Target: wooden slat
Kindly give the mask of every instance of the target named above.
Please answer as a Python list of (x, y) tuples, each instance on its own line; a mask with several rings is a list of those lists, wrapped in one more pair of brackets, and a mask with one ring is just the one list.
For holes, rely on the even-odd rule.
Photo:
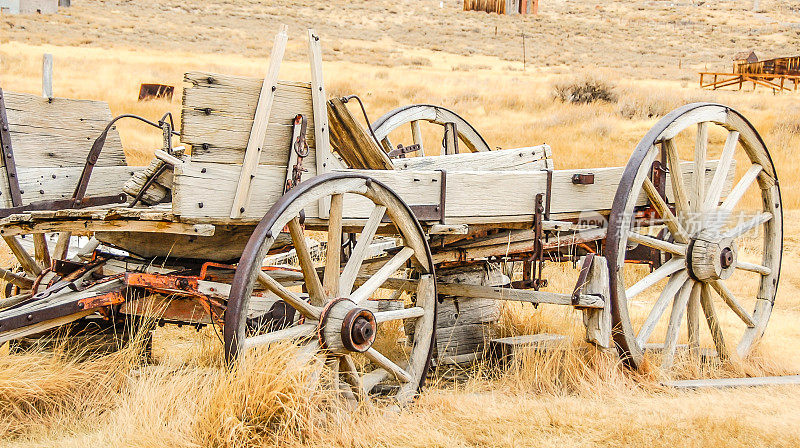
[[(322, 70), (322, 59), (320, 39), (313, 29), (308, 29), (308, 36), (309, 57), (311, 72), (311, 93), (313, 110), (314, 132), (314, 137), (317, 144), (315, 149), (317, 174), (322, 174), (331, 170), (331, 152), (327, 105), (327, 97)], [(320, 217), (326, 218), (330, 205), (328, 196), (319, 201)]]
[(361, 169), (390, 170), (394, 169), (392, 162), (386, 154), (378, 145), (367, 130), (354, 118), (345, 104), (338, 97), (328, 101), (328, 117), (330, 128), (331, 148), (338, 153), (346, 163), (349, 168)]
[(800, 375), (789, 375), (787, 376), (757, 377), (747, 378), (727, 378), (671, 381), (664, 383), (666, 386), (678, 389), (720, 388), (739, 387), (772, 386), (800, 384)]
[(278, 74), (285, 50), (288, 38), (286, 25), (281, 25), (280, 31), (275, 38), (275, 43), (272, 49), (268, 71), (264, 79), (258, 101), (236, 189), (230, 214), (231, 218), (243, 217), (249, 204), (253, 175), (259, 163), (267, 130), (275, 93), (277, 88)]
[[(242, 163), (252, 127), (260, 91), (263, 85), (263, 79), (199, 72), (188, 72), (183, 78), (193, 86), (184, 90), (182, 114), (182, 142), (192, 147), (192, 160), (234, 164)], [(312, 104), (311, 85), (306, 82), (278, 81), (263, 144), (259, 164), (286, 165), (291, 139), (293, 118), (298, 114), (304, 115), (308, 120), (306, 140), (311, 151), (304, 161), (305, 167), (314, 166), (316, 158), (315, 153), (317, 134)]]
[[(23, 204), (28, 204), (39, 201), (70, 198), (77, 185), (83, 168), (82, 167), (51, 167), (47, 168), (37, 167), (18, 167), (18, 175)], [(87, 196), (110, 195), (122, 193), (125, 182), (141, 169), (140, 167), (116, 166), (99, 166), (94, 168), (87, 190)], [(7, 186), (5, 182), (0, 182), (4, 191), (0, 198), (6, 206), (10, 206), (10, 195), (6, 194)]]
[[(55, 167), (84, 166), (91, 145), (112, 118), (108, 104), (104, 102), (58, 98), (47, 99), (36, 95), (8, 92), (4, 92), (4, 99), (7, 110), (11, 137), (15, 155), (15, 161), (18, 167)], [(118, 131), (112, 129), (109, 133), (103, 150), (97, 162), (97, 166), (119, 166), (127, 164)]]
[[(416, 170), (436, 170), (440, 169), (461, 171), (470, 170), (490, 171), (497, 170), (532, 170), (548, 168), (548, 160), (552, 155), (551, 148), (547, 145), (523, 148), (480, 152), (441, 156), (411, 157), (392, 161), (397, 170), (411, 169)], [(593, 170), (584, 170), (588, 173)]]

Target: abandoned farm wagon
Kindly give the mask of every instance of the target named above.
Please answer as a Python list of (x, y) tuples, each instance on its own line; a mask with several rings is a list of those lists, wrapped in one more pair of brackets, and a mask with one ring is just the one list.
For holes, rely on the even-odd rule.
[[(278, 81), (277, 74), (288, 37), (284, 28), (277, 36), (265, 79), (196, 72), (187, 73), (179, 129), (169, 114), (150, 124), (163, 130), (164, 144), (148, 167), (126, 167), (115, 121), (142, 118), (126, 115), (112, 119), (105, 103), (0, 92), (0, 109), (3, 173), (0, 233), (15, 257), (0, 273), (7, 284), (0, 312), (0, 342), (41, 338), (60, 328), (123, 328), (148, 316), (162, 322), (219, 328), (228, 361), (235, 362), (252, 349), (296, 340), (305, 359), (334, 370), (336, 387), (347, 400), (379, 395), (404, 402), (417, 395), (432, 364), (473, 360), (479, 343), (472, 335), (492, 318), (497, 301), (563, 305), (583, 312), (587, 341), (614, 350), (632, 370), (657, 361), (667, 376), (680, 357), (702, 355), (705, 360), (744, 356), (765, 332), (775, 299), (782, 253), (782, 205), (775, 169), (762, 139), (745, 117), (724, 105), (693, 103), (666, 115), (644, 136), (625, 167), (554, 170), (558, 150), (545, 145), (497, 151), (459, 114), (435, 105), (413, 105), (394, 109), (366, 127), (356, 120), (358, 96), (327, 99), (323, 82), (319, 36), (308, 31), (312, 82)], [(546, 289), (545, 262), (576, 262), (576, 286), (562, 293)]]

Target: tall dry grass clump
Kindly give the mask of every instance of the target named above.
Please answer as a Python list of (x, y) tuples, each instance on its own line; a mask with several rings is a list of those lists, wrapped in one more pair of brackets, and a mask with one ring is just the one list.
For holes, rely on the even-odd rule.
[(330, 403), (328, 391), (319, 386), (323, 379), (314, 362), (305, 363), (300, 349), (290, 343), (276, 346), (270, 346), (269, 350), (252, 350), (243, 362), (218, 375), (204, 408), (200, 413), (194, 427), (199, 440), (206, 440), (211, 447), (242, 447), (280, 444), (282, 440), (302, 440), (312, 434), (324, 421), (325, 407)]
[(616, 87), (613, 83), (603, 78), (593, 75), (582, 76), (557, 82), (553, 86), (553, 92), (554, 98), (566, 103), (581, 104), (587, 104), (597, 102), (607, 102), (612, 103), (617, 101)]

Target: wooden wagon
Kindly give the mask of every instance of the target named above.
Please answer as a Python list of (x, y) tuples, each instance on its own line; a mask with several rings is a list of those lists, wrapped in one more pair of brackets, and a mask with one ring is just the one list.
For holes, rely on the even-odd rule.
[[(0, 342), (24, 340), (67, 325), (113, 327), (146, 315), (165, 323), (218, 326), (222, 331), (227, 359), (232, 362), (252, 348), (290, 340), (303, 344), (303, 353), (336, 371), (341, 393), (351, 398), (374, 394), (390, 395), (402, 402), (414, 396), (425, 381), (434, 351), (448, 350), (439, 345), (434, 331), (458, 315), (437, 313), (438, 302), (452, 297), (571, 306), (583, 312), (589, 342), (615, 349), (630, 368), (643, 367), (647, 353), (654, 353), (666, 372), (682, 356), (744, 357), (765, 331), (775, 299), (782, 253), (782, 208), (776, 172), (762, 139), (742, 114), (719, 104), (693, 103), (666, 115), (644, 136), (625, 167), (554, 170), (551, 150), (547, 145), (494, 151), (474, 128), (453, 111), (430, 105), (415, 105), (391, 111), (366, 128), (353, 118), (361, 110), (345, 106), (357, 97), (327, 100), (323, 83), (318, 36), (309, 30), (312, 82), (277, 81), (287, 33), (278, 36), (265, 80), (197, 72), (187, 74), (179, 136), (185, 148), (173, 148), (170, 116), (152, 124), (164, 130), (164, 146), (148, 168), (125, 167), (122, 147), (105, 104), (0, 92), (4, 173), (0, 233), (16, 259), (0, 272), (7, 284), (0, 314)], [(576, 286), (567, 292), (546, 291), (545, 262), (578, 262)], [(486, 272), (475, 282), (474, 269), (501, 263), (511, 267), (490, 281)], [(87, 159), (85, 145), (95, 139)], [(422, 131), (441, 130), (434, 138)]]

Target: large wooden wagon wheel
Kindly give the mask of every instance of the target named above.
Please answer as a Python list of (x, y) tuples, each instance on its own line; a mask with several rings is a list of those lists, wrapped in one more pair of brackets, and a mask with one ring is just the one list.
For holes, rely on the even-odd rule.
[[(419, 144), (421, 148), (418, 155), (445, 155), (445, 150), (426, 147), (424, 141), (432, 141), (424, 137), (427, 133), (435, 134), (435, 141), (444, 143), (448, 138), (449, 129), (454, 126), (461, 144), (459, 148), (459, 152), (468, 152), (491, 151), (490, 147), (473, 126), (460, 116), (454, 112), (439, 106), (420, 104), (406, 106), (395, 109), (385, 114), (375, 121), (372, 126), (376, 137), (381, 141), (384, 150), (391, 151), (400, 140), (398, 139), (405, 138), (403, 145)], [(410, 134), (401, 134), (400, 130), (406, 127), (410, 130)]]
[[(625, 361), (635, 368), (646, 364), (645, 350), (652, 350), (655, 360), (660, 352), (662, 369), (677, 371), (679, 360), (692, 360), (691, 354), (726, 360), (733, 352), (743, 358), (764, 333), (773, 307), (780, 273), (783, 231), (781, 198), (775, 169), (764, 143), (752, 125), (738, 112), (718, 104), (694, 103), (673, 111), (656, 124), (640, 142), (627, 165), (613, 204), (607, 241), (612, 305), (613, 338)], [(649, 247), (664, 263), (651, 272), (648, 266), (625, 261), (637, 246)], [(684, 321), (687, 331), (682, 337)]]
[[(392, 396), (402, 403), (412, 398), (424, 383), (431, 357), (436, 304), (434, 269), (430, 250), (421, 227), (408, 207), (387, 187), (367, 177), (345, 173), (336, 173), (316, 177), (292, 189), (273, 206), (255, 230), (246, 247), (235, 274), (225, 316), (224, 336), (227, 360), (233, 361), (248, 349), (281, 341), (295, 340), (303, 344), (303, 353), (312, 353), (311, 359), (321, 360), (334, 370), (335, 388), (349, 398), (378, 394)], [(302, 318), (284, 328), (253, 332), (247, 324), (251, 297), (256, 286), (274, 294), (296, 310)], [(280, 233), (285, 230), (290, 233), (302, 272), (302, 292), (281, 282), (278, 271), (264, 270), (263, 262)], [(330, 219), (323, 225), (315, 224), (314, 229), (327, 232), (327, 254), (324, 268), (317, 269), (311, 257), (303, 227), (301, 212), (313, 210), (324, 197), (330, 197)], [(404, 308), (391, 311), (376, 311), (370, 305), (391, 282), (397, 271), (405, 268), (414, 270), (416, 279), (411, 281), (413, 293), (408, 296)], [(393, 252), (377, 261), (366, 258), (372, 241), (379, 227), (399, 237), (400, 242)], [(347, 233), (360, 234), (346, 262), (340, 254), (343, 226)], [(362, 209), (365, 218), (356, 222), (343, 221), (342, 216), (351, 216), (351, 207)]]

